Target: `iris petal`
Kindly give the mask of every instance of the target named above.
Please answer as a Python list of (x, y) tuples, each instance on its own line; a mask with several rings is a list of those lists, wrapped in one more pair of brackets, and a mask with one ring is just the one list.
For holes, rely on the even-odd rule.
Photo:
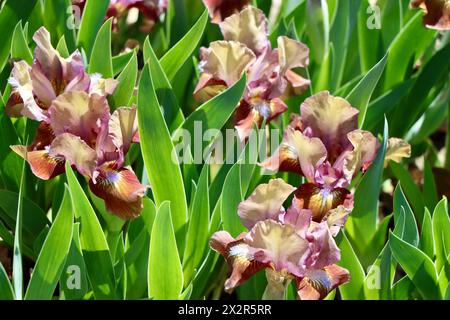
[(145, 194), (147, 187), (141, 184), (131, 168), (125, 168), (115, 169), (111, 167), (104, 167), (99, 170), (99, 173), (95, 180), (95, 182), (91, 179), (89, 183), (90, 188), (95, 195), (104, 200), (107, 210), (126, 220), (138, 217), (141, 212), (143, 207), (142, 200)]
[(349, 272), (345, 269), (335, 265), (331, 265), (321, 270), (310, 270), (305, 277), (297, 280), (297, 291), (299, 299), (304, 300), (318, 300), (323, 299), (334, 289), (340, 285), (347, 283), (350, 279)]
[(319, 222), (323, 219), (326, 214), (332, 209), (336, 208), (344, 203), (347, 197), (351, 192), (344, 188), (338, 188), (332, 189), (327, 187), (323, 188), (319, 187), (312, 183), (307, 183), (300, 186), (295, 193), (295, 200), (298, 207), (311, 210), (313, 214), (313, 220)]
[(274, 179), (265, 184), (260, 184), (251, 195), (248, 199), (240, 203), (238, 207), (238, 213), (244, 226), (248, 229), (250, 229), (259, 221), (270, 219), (277, 220), (279, 215), (284, 212), (284, 208), (282, 206), (284, 202), (295, 189), (295, 188), (286, 183), (281, 179)]

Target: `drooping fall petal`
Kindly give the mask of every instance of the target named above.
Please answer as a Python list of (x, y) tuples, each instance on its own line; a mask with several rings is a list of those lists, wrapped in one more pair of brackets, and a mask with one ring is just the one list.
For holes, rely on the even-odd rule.
[(244, 226), (248, 229), (251, 229), (257, 222), (269, 219), (277, 220), (279, 215), (284, 212), (283, 203), (295, 189), (295, 188), (285, 182), (281, 179), (274, 179), (265, 184), (260, 184), (251, 195), (248, 199), (240, 203), (238, 207), (238, 213)]
[(320, 222), (329, 211), (343, 204), (350, 193), (346, 188), (331, 188), (327, 187), (321, 188), (312, 183), (307, 183), (300, 186), (295, 193), (295, 200), (299, 208), (308, 209), (312, 211), (314, 221)]
[(325, 146), (328, 151), (328, 158), (331, 163), (335, 161), (339, 154), (348, 147), (349, 143), (347, 136), (348, 133), (358, 128), (358, 117), (359, 111), (351, 106), (345, 99), (331, 96), (327, 90), (316, 94), (305, 100), (301, 106), (301, 113), (304, 126), (312, 129), (312, 135), (319, 138)]
[(46, 180), (50, 179), (64, 172), (64, 158), (57, 156), (53, 156), (49, 154), (49, 149), (51, 144), (55, 137), (49, 125), (45, 122), (41, 122), (31, 145), (27, 146), (14, 145), (10, 148), (28, 162), (33, 173), (41, 179)]
[(334, 289), (341, 285), (346, 283), (350, 280), (350, 276), (347, 270), (336, 265), (331, 265), (319, 270), (312, 270), (308, 271), (305, 277), (297, 280), (297, 292), (300, 300), (319, 300), (324, 298)]
[(48, 180), (64, 172), (64, 159), (54, 156), (49, 155), (48, 150), (27, 151), (27, 147), (15, 145), (10, 147), (12, 150), (26, 160), (29, 164), (32, 171), (34, 175), (43, 180)]
[(268, 266), (268, 264), (255, 260), (254, 255), (256, 251), (243, 241), (244, 234), (240, 235), (236, 240), (226, 231), (218, 231), (212, 236), (209, 243), (211, 248), (222, 255), (228, 263), (230, 270), (230, 275), (225, 283), (225, 291), (231, 293), (235, 287), (243, 283), (257, 272)]
[(268, 29), (267, 20), (264, 14), (260, 9), (250, 6), (239, 12), (229, 17), (219, 24), (222, 33), (225, 40), (230, 41), (236, 41), (242, 43), (251, 50), (258, 56), (260, 54), (270, 45), (268, 39)]
[(147, 187), (141, 184), (131, 168), (125, 168), (115, 169), (111, 166), (106, 165), (98, 169), (98, 172), (95, 177), (95, 182), (92, 178), (89, 183), (90, 188), (95, 195), (104, 200), (107, 210), (117, 215), (121, 218), (126, 220), (138, 217), (143, 208), (142, 199), (145, 195)]

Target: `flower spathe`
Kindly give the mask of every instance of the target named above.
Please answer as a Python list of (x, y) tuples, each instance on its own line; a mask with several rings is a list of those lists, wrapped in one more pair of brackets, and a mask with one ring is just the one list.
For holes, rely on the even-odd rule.
[(307, 67), (309, 63), (309, 49), (301, 42), (281, 36), (277, 39), (278, 48), (272, 48), (268, 36), (268, 22), (262, 11), (252, 6), (248, 6), (238, 13), (233, 14), (218, 24), (225, 40), (212, 42), (208, 48), (201, 48), (199, 68), (201, 72), (199, 81), (193, 94), (197, 100), (203, 102), (213, 97), (225, 88), (229, 87), (238, 81), (245, 72), (247, 79), (246, 88), (243, 97), (235, 113), (236, 128), (242, 142), (248, 137), (254, 121), (259, 127), (266, 119), (266, 123), (274, 119), (287, 110), (287, 105), (279, 98), (292, 87), (299, 93), (305, 90), (310, 84), (309, 80), (303, 78), (294, 72), (293, 69)]
[[(317, 299), (322, 298), (339, 285), (348, 281), (349, 276), (347, 271), (334, 265), (340, 260), (340, 252), (335, 243), (333, 236), (336, 232), (331, 230), (330, 226), (335, 227), (339, 225), (338, 219), (331, 220), (331, 224), (325, 219), (319, 223), (312, 221), (312, 214), (310, 210), (298, 208), (294, 202), (291, 207), (285, 210), (282, 205), (295, 189), (280, 179), (275, 179), (266, 184), (259, 185), (251, 196), (239, 205), (238, 212), (242, 222), (249, 230), (235, 238), (225, 231), (215, 232), (210, 241), (211, 247), (224, 256), (231, 270), (229, 278), (225, 281), (225, 291), (230, 292), (237, 286), (243, 283), (258, 271), (265, 269), (268, 281), (268, 287), (266, 291), (266, 298), (282, 298), (287, 283), (293, 279), (297, 285), (299, 299)], [(345, 217), (340, 217), (341, 222)]]
[(13, 87), (7, 108), (10, 116), (24, 116), (40, 122), (36, 135), (30, 146), (11, 146), (12, 150), (25, 159), (30, 165), (32, 172), (41, 179), (47, 180), (65, 172), (64, 165), (66, 161), (81, 174), (89, 179), (89, 187), (94, 194), (103, 199), (108, 210), (124, 219), (134, 218), (140, 214), (142, 207), (142, 199), (148, 187), (141, 185), (131, 168), (125, 166), (125, 157), (137, 134), (136, 108), (121, 107), (115, 110), (111, 116), (107, 95), (113, 93), (118, 81), (112, 79), (103, 79), (98, 75), (90, 75), (85, 72), (82, 58), (77, 51), (68, 58), (62, 58), (50, 43), (50, 34), (42, 27), (36, 33), (34, 37), (37, 44), (34, 61), (31, 67), (23, 61), (16, 62), (10, 81)]

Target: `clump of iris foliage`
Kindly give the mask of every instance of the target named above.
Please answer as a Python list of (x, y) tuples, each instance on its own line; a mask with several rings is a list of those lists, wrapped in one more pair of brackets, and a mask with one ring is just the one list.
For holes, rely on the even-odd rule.
[[(5, 0), (0, 2), (0, 29), (3, 33), (0, 49), (0, 299), (287, 299), (291, 300), (348, 299), (450, 299), (450, 220), (446, 195), (450, 194), (450, 140), (448, 116), (450, 108), (450, 2), (446, 0), (253, 0)], [(237, 137), (225, 143), (224, 152), (232, 161), (217, 162), (219, 137), (231, 128)], [(183, 156), (176, 153), (186, 135), (192, 138), (189, 144), (182, 144)], [(198, 161), (195, 140), (200, 140), (201, 156)], [(216, 132), (204, 140), (204, 131)], [(196, 136), (199, 122), (203, 133)], [(174, 162), (174, 154), (185, 160)], [(271, 140), (280, 142), (272, 149)]]

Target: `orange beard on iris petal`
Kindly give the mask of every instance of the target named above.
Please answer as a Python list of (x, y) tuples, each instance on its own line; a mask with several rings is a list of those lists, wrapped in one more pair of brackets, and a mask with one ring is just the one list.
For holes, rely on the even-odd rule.
[(294, 201), (295, 201), (297, 206), (302, 209), (308, 209), (312, 211), (313, 215), (313, 221), (317, 222), (321, 222), (328, 212), (332, 209), (336, 208), (344, 203), (348, 195), (350, 195), (350, 191), (344, 188), (337, 188), (333, 189), (321, 188), (311, 183), (307, 183), (300, 186), (295, 193)]

